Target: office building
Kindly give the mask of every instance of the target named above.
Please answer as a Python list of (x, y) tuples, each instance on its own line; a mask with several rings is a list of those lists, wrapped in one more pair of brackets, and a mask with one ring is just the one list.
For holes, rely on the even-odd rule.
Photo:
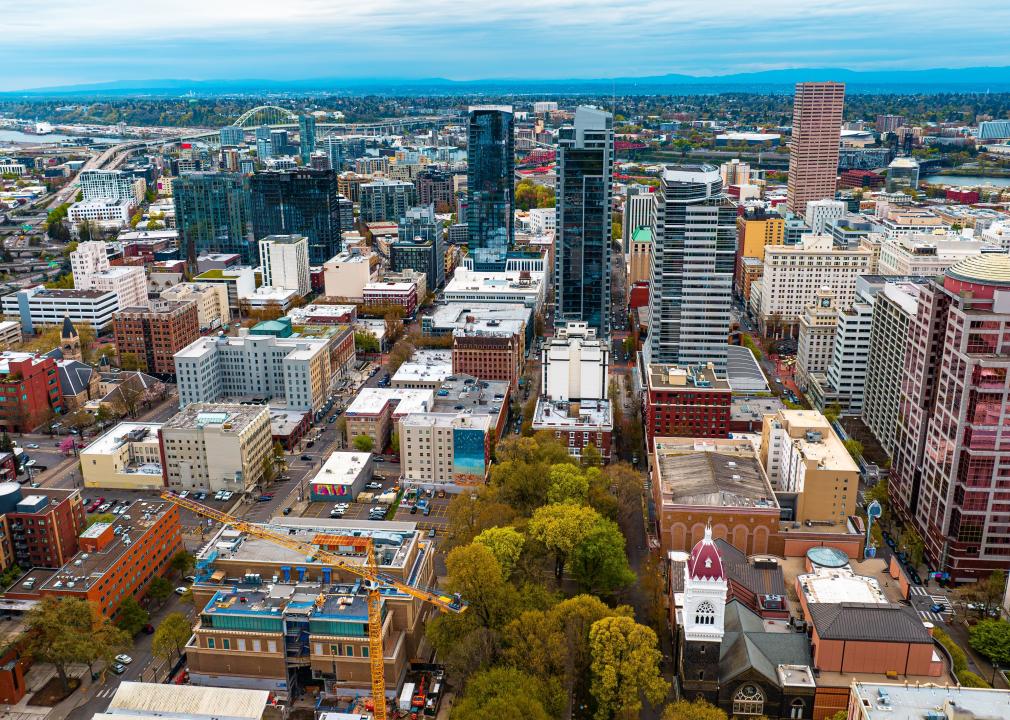
[(181, 252), (191, 271), (195, 270), (197, 257), (209, 253), (233, 253), (239, 255), (243, 264), (255, 264), (256, 255), (251, 233), (251, 219), (247, 181), (243, 175), (226, 173), (188, 173), (175, 179), (173, 186), (176, 222), (179, 233)]
[(798, 245), (766, 247), (762, 278), (751, 287), (760, 289), (758, 309), (758, 324), (763, 334), (777, 336), (794, 334), (801, 315), (814, 299), (820, 289), (827, 288), (834, 293), (836, 307), (847, 307), (855, 298), (856, 278), (872, 272), (873, 250), (863, 247), (851, 250), (837, 247), (830, 236), (805, 236)]
[[(785, 241), (786, 220), (781, 215), (770, 213), (762, 207), (745, 207), (743, 213), (736, 218), (737, 238), (736, 278), (735, 283), (738, 294), (748, 297), (747, 287), (760, 276), (760, 270), (756, 273), (748, 273), (749, 268), (763, 268), (764, 251), (767, 246), (784, 245)], [(748, 262), (747, 257), (758, 262)]]
[(298, 117), (299, 133), (299, 154), (303, 165), (308, 166), (312, 155), (316, 147), (316, 120), (314, 116), (306, 114)]
[(650, 446), (656, 437), (728, 438), (731, 412), (732, 390), (726, 377), (717, 375), (711, 365), (690, 367), (660, 364), (648, 364), (644, 376), (644, 395), (643, 399), (647, 442)]
[(448, 302), (436, 306), (433, 312), (421, 316), (421, 330), (424, 335), (435, 336), (451, 335), (454, 330), (469, 325), (479, 329), (490, 330), (494, 329), (506, 330), (523, 338), (524, 347), (529, 348), (534, 346), (534, 325), (532, 309), (521, 303), (508, 304), (504, 303), (468, 303)]
[(584, 322), (594, 329), (600, 338), (609, 338), (611, 309), (611, 227), (613, 144), (613, 116), (609, 113), (589, 106), (579, 106), (576, 111), (573, 125), (560, 128), (556, 194), (557, 228), (554, 275), (556, 323)]
[(858, 489), (859, 469), (833, 428), (821, 413), (811, 410), (784, 410), (765, 417), (763, 422), (761, 448), (761, 463), (784, 511), (783, 518), (803, 522), (810, 521), (832, 526), (845, 525), (849, 515), (855, 513)]
[(311, 286), (309, 268), (309, 251), (308, 240), (304, 235), (269, 235), (259, 241), (260, 258), (264, 276), (264, 285), (294, 291), (303, 298), (311, 292)]
[(75, 232), (79, 232), (79, 228), (82, 223), (88, 222), (108, 230), (114, 230), (125, 227), (130, 221), (136, 207), (135, 201), (126, 199), (118, 199), (102, 198), (73, 203), (68, 209), (67, 217)]
[(237, 336), (203, 337), (175, 354), (175, 360), (180, 407), (199, 402), (215, 402), (224, 398), (276, 399), (285, 401), (288, 409), (314, 412), (323, 406), (329, 393), (334, 371), (331, 365), (328, 343), (325, 339), (292, 337), (286, 338), (252, 334), (244, 327)]
[(244, 127), (232, 125), (222, 127), (219, 131), (219, 139), (222, 147), (234, 147), (244, 144), (245, 136), (245, 132)]
[(511, 106), (480, 105), (469, 107), (468, 124), (467, 209), (466, 218), (468, 226), (469, 252), (478, 270), (502, 271), (505, 267), (507, 254), (514, 244), (513, 216), (514, 212), (514, 120)]
[(140, 203), (144, 198), (146, 191), (146, 182), (141, 178), (136, 178), (132, 174), (118, 170), (109, 170), (90, 169), (80, 171), (79, 179), (83, 202), (102, 200), (129, 201), (135, 205)]
[(871, 326), (862, 411), (862, 419), (889, 457), (894, 456), (899, 420), (899, 405), (904, 374), (905, 351), (909, 343), (911, 323), (917, 314), (919, 288), (928, 282), (923, 279), (916, 281), (886, 282), (883, 289), (875, 298)]
[(919, 163), (914, 157), (897, 157), (887, 166), (886, 191), (892, 193), (908, 190), (918, 191), (919, 182)]
[(642, 226), (635, 229), (630, 238), (629, 260), (627, 282), (629, 290), (637, 284), (649, 282), (651, 275), (651, 261), (653, 245), (653, 231), (651, 226)]
[(399, 218), (406, 215), (408, 209), (418, 204), (416, 189), (412, 182), (379, 178), (367, 183), (361, 184), (359, 188), (360, 198), (360, 220), (365, 223), (380, 222), (397, 222)]
[(444, 260), (440, 240), (416, 238), (412, 240), (401, 239), (394, 242), (390, 247), (389, 257), (390, 261), (390, 269), (396, 272), (411, 270), (424, 275), (427, 292), (435, 292), (442, 284), (444, 280)]
[(645, 186), (635, 185), (627, 187), (622, 220), (623, 249), (627, 252), (630, 239), (637, 229), (643, 227), (652, 227), (655, 197), (650, 188)]
[(120, 307), (131, 307), (147, 304), (147, 282), (144, 267), (128, 266), (111, 266), (106, 251), (108, 244), (101, 241), (82, 242), (70, 255), (71, 265), (75, 288), (82, 290), (94, 290), (116, 293)]
[(335, 173), (330, 170), (315, 170), (308, 167), (285, 171), (267, 171), (254, 174), (249, 180), (252, 227), (255, 237), (260, 240), (271, 235), (303, 235), (308, 239), (309, 264), (321, 265), (339, 252), (342, 246), (341, 239), (342, 232), (351, 229), (343, 225), (341, 199), (338, 193)]
[(159, 490), (164, 487), (160, 434), (162, 423), (121, 422), (117, 424), (80, 451), (80, 462), (84, 487), (117, 490)]
[(433, 205), (438, 213), (448, 212), (452, 210), (454, 194), (452, 173), (435, 168), (425, 168), (419, 172), (414, 182), (417, 189), (418, 201), (422, 206)]
[(0, 307), (4, 316), (18, 318), (24, 333), (31, 334), (36, 332), (36, 327), (60, 324), (68, 317), (75, 324), (89, 324), (95, 331), (101, 331), (111, 325), (114, 313), (119, 310), (119, 298), (112, 290), (47, 289), (42, 284), (13, 292), (0, 297)]
[(457, 268), (451, 279), (446, 284), (442, 295), (444, 300), (451, 303), (505, 303), (510, 304), (521, 303), (537, 311), (542, 308), (546, 300), (546, 284), (544, 272), (530, 271), (513, 271), (497, 272), (472, 270), (462, 266)]
[(646, 362), (691, 365), (713, 363), (717, 372), (725, 373), (736, 240), (735, 209), (724, 193), (718, 169), (710, 165), (673, 165), (663, 170), (656, 206), (651, 277), (649, 333), (645, 348)]
[(836, 220), (848, 214), (848, 207), (843, 201), (831, 199), (821, 199), (808, 202), (806, 208), (804, 219), (807, 226), (812, 234), (819, 235), (827, 233), (828, 227)]
[(805, 215), (808, 202), (835, 197), (845, 87), (844, 83), (828, 82), (797, 83), (795, 91), (788, 177), (788, 207), (794, 214)]
[(610, 363), (610, 350), (608, 342), (598, 337), (596, 330), (587, 323), (570, 322), (563, 326), (559, 326), (555, 335), (545, 339), (541, 352), (541, 394), (557, 401), (603, 400), (607, 398)]
[(856, 300), (848, 306), (838, 309), (830, 360), (825, 373), (810, 373), (807, 394), (814, 407), (822, 411), (831, 406), (837, 406), (843, 413), (858, 415), (862, 408), (872, 321), (874, 296), (882, 287), (884, 283), (866, 279), (874, 276), (865, 276), (857, 281)]
[(196, 305), (200, 330), (204, 331), (222, 327), (230, 322), (230, 306), (227, 287), (220, 283), (190, 282), (183, 282), (163, 290), (160, 295), (162, 300), (181, 302), (193, 301)]
[(919, 289), (916, 313), (909, 329), (899, 404), (898, 432), (889, 485), (892, 509), (904, 522), (913, 525), (924, 540), (926, 560), (940, 572), (949, 572), (954, 582), (967, 581), (1010, 566), (1003, 537), (1010, 533), (998, 494), (1006, 452), (1001, 439), (1003, 415), (1010, 410), (1010, 390), (1006, 388), (1010, 359), (1006, 342), (1010, 328), (1010, 314), (1006, 302), (1010, 288), (1010, 257), (988, 254), (963, 261)]
[[(366, 283), (362, 290), (362, 306), (376, 308), (386, 308), (394, 306), (403, 308), (405, 318), (413, 318), (419, 303), (419, 295), (417, 282), (411, 281), (396, 281), (385, 279), (380, 281)], [(420, 279), (424, 275), (418, 275)]]
[(513, 391), (517, 389), (524, 365), (525, 346), (523, 336), (509, 330), (496, 327), (482, 328), (472, 325), (468, 325), (453, 331), (452, 360), (454, 373), (462, 373), (483, 379), (505, 381)]
[(192, 403), (163, 424), (160, 430), (166, 487), (174, 491), (189, 490), (216, 492), (222, 490), (241, 492), (254, 488), (263, 481), (273, 459), (273, 446), (270, 425), (270, 412), (266, 406), (204, 403)]
[(142, 371), (158, 375), (175, 377), (174, 354), (200, 338), (200, 324), (197, 303), (193, 301), (158, 300), (147, 306), (122, 308), (113, 318), (113, 331), (120, 364), (129, 356), (135, 357)]
[(796, 381), (802, 390), (809, 385), (812, 374), (826, 374), (831, 361), (839, 310), (836, 305), (833, 291), (829, 288), (822, 288), (817, 291), (814, 300), (799, 317), (796, 362)]
[(1006, 252), (983, 239), (977, 240), (965, 238), (951, 233), (938, 234), (914, 233), (895, 236), (873, 234), (874, 238), (879, 237), (879, 258), (877, 268), (878, 272), (883, 275), (931, 277), (941, 275), (949, 268), (966, 259), (978, 256), (985, 252)]
[(323, 266), (324, 282), (324, 292), (327, 297), (344, 298), (352, 302), (360, 302), (363, 295), (364, 287), (375, 279), (379, 261), (378, 256), (368, 251), (363, 251), (358, 248), (352, 248), (329, 259)]

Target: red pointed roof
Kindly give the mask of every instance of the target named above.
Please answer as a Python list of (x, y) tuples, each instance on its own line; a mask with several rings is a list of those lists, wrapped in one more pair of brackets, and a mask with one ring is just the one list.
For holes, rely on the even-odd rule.
[(693, 548), (687, 563), (687, 572), (692, 579), (721, 580), (725, 579), (725, 575), (722, 560), (717, 547), (712, 538), (711, 526), (707, 525), (705, 531), (705, 535)]

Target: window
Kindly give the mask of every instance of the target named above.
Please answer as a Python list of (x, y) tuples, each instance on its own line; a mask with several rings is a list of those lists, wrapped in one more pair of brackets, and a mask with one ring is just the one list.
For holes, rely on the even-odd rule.
[(349, 644), (345, 646), (346, 654), (346, 656), (350, 657), (354, 657), (354, 646)]
[(215, 648), (215, 642), (214, 638), (208, 638), (207, 641), (207, 646), (210, 650)]
[(801, 698), (796, 698), (791, 702), (790, 718), (797, 720), (802, 720), (805, 708), (805, 703)]
[(748, 684), (741, 687), (734, 696), (733, 701), (733, 713), (741, 715), (759, 715), (763, 714), (763, 708), (764, 698), (763, 694), (758, 686), (752, 684)]
[(704, 601), (696, 607), (695, 616), (695, 624), (700, 625), (715, 625), (715, 607), (708, 601)]

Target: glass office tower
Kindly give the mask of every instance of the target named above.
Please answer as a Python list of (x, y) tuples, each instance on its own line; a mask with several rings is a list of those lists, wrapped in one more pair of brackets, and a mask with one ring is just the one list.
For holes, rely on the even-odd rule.
[(251, 236), (248, 186), (243, 175), (229, 173), (186, 173), (175, 179), (172, 187), (180, 245), (190, 270), (195, 270), (197, 257), (202, 254), (213, 252), (240, 254), (243, 264), (257, 264), (257, 250)]
[(511, 106), (474, 106), (469, 109), (468, 132), (467, 217), (470, 253), (476, 270), (500, 271), (505, 269), (507, 252), (512, 246), (514, 238), (513, 218), (514, 204), (514, 120)]
[(307, 236), (309, 245), (309, 261), (311, 265), (322, 265), (342, 250), (341, 232), (352, 228), (342, 226), (340, 197), (338, 193), (336, 175), (332, 170), (300, 169), (287, 171), (269, 171), (256, 173), (250, 179), (252, 223), (254, 235), (258, 240), (271, 235), (286, 235), (297, 234)]

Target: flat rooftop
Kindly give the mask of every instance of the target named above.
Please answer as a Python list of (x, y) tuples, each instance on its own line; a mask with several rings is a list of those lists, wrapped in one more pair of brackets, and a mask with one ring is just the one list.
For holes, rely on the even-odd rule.
[(448, 350), (417, 350), (407, 362), (403, 363), (392, 377), (392, 383), (419, 382), (440, 382), (452, 375), (452, 353)]
[(533, 418), (534, 427), (541, 425), (553, 427), (588, 428), (596, 428), (602, 430), (611, 430), (613, 426), (613, 415), (611, 403), (607, 400), (584, 400), (580, 402), (554, 401), (541, 397), (537, 402)]
[(159, 446), (158, 431), (162, 428), (162, 423), (147, 423), (121, 422), (92, 442), (80, 451), (80, 456), (85, 457), (92, 455), (105, 455), (117, 450), (127, 443), (140, 443), (154, 447)]
[(194, 403), (187, 406), (163, 424), (163, 429), (190, 429), (229, 424), (234, 432), (239, 432), (262, 414), (268, 412), (265, 406), (255, 405), (223, 404), (213, 403)]
[(470, 375), (459, 374), (448, 377), (434, 392), (434, 404), (431, 412), (482, 414), (499, 414), (509, 392), (509, 383), (505, 381), (489, 380), (480, 380)]
[(331, 454), (326, 460), (316, 475), (310, 479), (308, 483), (339, 484), (352, 484), (370, 464), (372, 458), (371, 453), (353, 452), (344, 452), (338, 451)]
[(269, 699), (269, 691), (260, 690), (122, 681), (113, 697), (105, 714), (98, 714), (95, 718), (129, 716), (138, 717), (213, 718), (217, 720), (257, 720), (262, 716)]
[(326, 351), (328, 343), (327, 339), (302, 337), (277, 338), (273, 336), (244, 333), (237, 336), (224, 336), (202, 337), (175, 353), (174, 357), (193, 358), (198, 358), (209, 352), (219, 349), (237, 349), (244, 348), (247, 342), (253, 339), (264, 340), (275, 347), (288, 348), (294, 352), (299, 346), (304, 345), (313, 353)]
[(855, 574), (848, 566), (843, 568), (818, 568), (813, 572), (800, 575), (796, 579), (808, 603), (834, 603), (851, 602), (888, 604), (888, 600), (882, 590), (878, 581), (873, 577)]
[(732, 507), (762, 509), (778, 511), (778, 502), (749, 440), (694, 440), (686, 438), (656, 438), (654, 460), (659, 488), (664, 504), (704, 507)]
[(682, 366), (670, 364), (648, 364), (647, 369), (647, 377), (650, 389), (668, 391), (730, 391), (730, 384), (726, 378), (717, 376), (713, 368), (706, 366)]
[(438, 306), (428, 319), (433, 329), (449, 329), (463, 326), (469, 323), (486, 323), (492, 321), (517, 323), (528, 323), (532, 315), (532, 309), (521, 303), (479, 303), (449, 302)]
[(952, 717), (973, 717), (977, 720), (1000, 720), (1010, 717), (1010, 690), (968, 688), (951, 685), (869, 683), (856, 681), (852, 683), (852, 692), (862, 707), (866, 717), (870, 720), (924, 720), (932, 713), (941, 713), (939, 717), (945, 720)]
[(397, 414), (404, 414), (414, 412), (430, 412), (434, 402), (434, 394), (431, 389), (423, 388), (419, 389), (405, 388), (380, 388), (376, 387), (362, 389), (346, 409), (345, 413), (349, 418), (358, 415), (376, 415), (382, 412), (387, 405), (395, 404)]
[(787, 409), (781, 411), (777, 416), (785, 421), (784, 427), (787, 431), (794, 446), (804, 458), (817, 464), (820, 469), (831, 469), (850, 472), (858, 472), (858, 467), (833, 429), (821, 413), (815, 410), (793, 410)]

